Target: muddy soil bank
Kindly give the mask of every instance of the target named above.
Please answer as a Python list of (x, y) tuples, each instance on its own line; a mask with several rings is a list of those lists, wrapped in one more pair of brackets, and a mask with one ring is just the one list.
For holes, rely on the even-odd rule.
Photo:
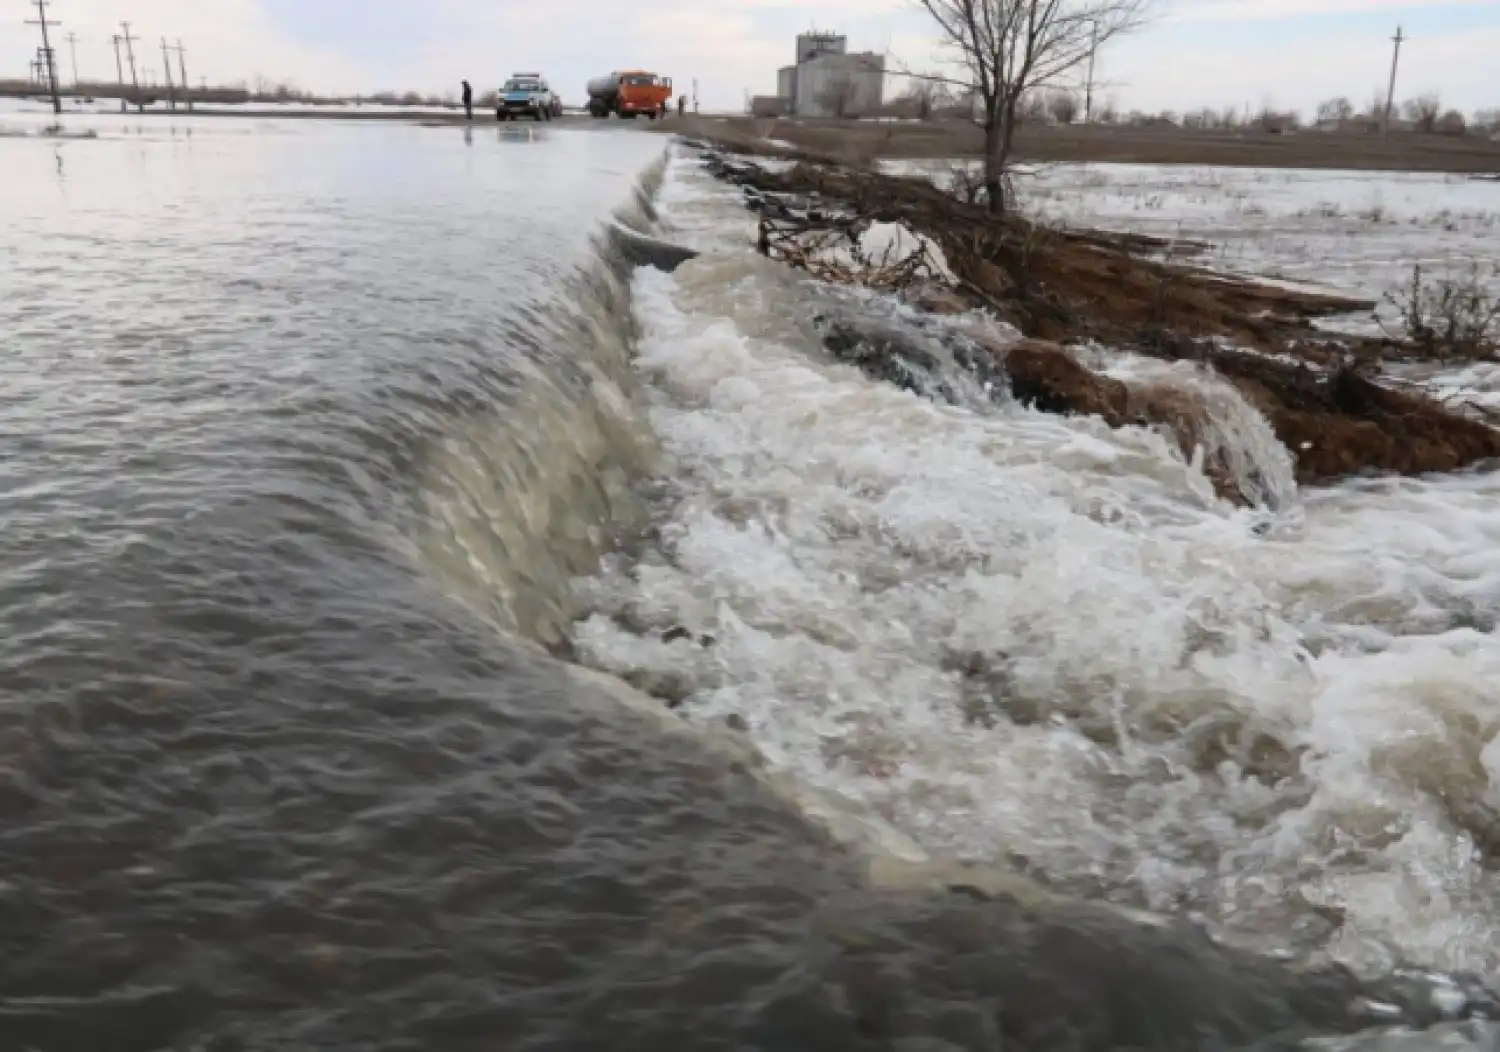
[[(962, 357), (1001, 379), (998, 388), (1046, 412), (1098, 415), (1113, 426), (1156, 425), (1167, 428), (1190, 457), (1208, 423), (1202, 407), (1170, 389), (1138, 390), (1089, 368), (1070, 347), (1095, 344), (1167, 360), (1194, 362), (1221, 375), (1264, 415), (1292, 458), (1298, 483), (1318, 485), (1367, 471), (1415, 475), (1468, 468), (1500, 458), (1500, 431), (1432, 399), (1382, 383), (1382, 362), (1414, 353), (1410, 345), (1320, 330), (1318, 319), (1371, 311), (1373, 302), (1212, 272), (1172, 255), (1194, 247), (1133, 235), (1044, 228), (1017, 215), (1000, 217), (940, 190), (925, 180), (898, 178), (804, 154), (789, 170), (773, 170), (721, 149), (706, 150), (704, 163), (716, 177), (743, 188), (747, 206), (759, 214), (759, 251), (826, 280), (868, 285), (899, 294), (932, 315), (983, 309), (1026, 336), (1020, 344), (968, 333)], [(827, 342), (831, 350), (888, 379), (924, 357), (921, 349), (892, 338), (888, 329), (874, 339), (845, 323)], [(895, 224), (920, 236), (926, 246), (895, 260), (862, 257), (860, 240), (873, 224)], [(1255, 503), (1254, 480), (1234, 479), (1228, 465), (1209, 462), (1205, 468), (1223, 497)]]

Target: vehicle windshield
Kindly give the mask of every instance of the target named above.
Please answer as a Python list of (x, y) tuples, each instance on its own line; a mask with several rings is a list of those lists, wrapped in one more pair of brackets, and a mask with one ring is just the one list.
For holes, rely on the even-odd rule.
[(659, 80), (653, 75), (635, 75), (626, 77), (624, 79), (625, 84), (632, 86), (656, 86)]
[(531, 91), (536, 91), (541, 89), (540, 82), (533, 80), (517, 80), (513, 79), (506, 82), (504, 90), (508, 92)]

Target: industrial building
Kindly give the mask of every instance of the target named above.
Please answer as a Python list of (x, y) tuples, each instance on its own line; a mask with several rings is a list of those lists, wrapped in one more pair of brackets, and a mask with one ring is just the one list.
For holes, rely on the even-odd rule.
[(779, 70), (777, 95), (753, 99), (752, 112), (767, 115), (789, 114), (808, 117), (855, 117), (876, 112), (883, 103), (885, 60), (884, 55), (868, 52), (849, 54), (845, 35), (811, 32), (796, 37), (795, 63)]

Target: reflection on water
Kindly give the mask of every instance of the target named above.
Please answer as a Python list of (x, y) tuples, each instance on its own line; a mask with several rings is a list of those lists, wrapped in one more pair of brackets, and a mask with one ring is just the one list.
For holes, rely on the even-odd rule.
[(542, 125), (530, 125), (507, 122), (499, 131), (500, 141), (508, 143), (538, 143), (547, 141), (550, 132)]

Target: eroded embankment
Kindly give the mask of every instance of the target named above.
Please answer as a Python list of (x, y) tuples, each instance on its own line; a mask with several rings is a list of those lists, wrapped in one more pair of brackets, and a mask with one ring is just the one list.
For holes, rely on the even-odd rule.
[[(993, 754), (1043, 721), (1077, 719), (1101, 738), (1122, 724), (1092, 720), (1088, 704), (1060, 685), (1026, 694), (1019, 647), (1055, 654), (1070, 642), (1041, 630), (1011, 644), (1003, 619), (971, 616), (986, 606), (948, 582), (991, 574), (995, 594), (1028, 591), (995, 563), (1045, 520), (1007, 518), (1003, 505), (923, 500), (945, 491), (902, 486), (912, 475), (945, 475), (978, 493), (1010, 492), (1011, 503), (1047, 503), (1047, 496), (998, 483), (982, 469), (1021, 443), (1004, 426), (1017, 416), (1054, 434), (1074, 427), (1031, 414), (945, 412), (809, 356), (811, 327), (830, 345), (850, 340), (841, 357), (894, 368), (888, 379), (963, 401), (980, 392), (949, 360), (981, 374), (986, 364), (932, 342), (933, 365), (905, 378), (894, 365), (919, 348), (877, 349), (874, 329), (890, 316), (898, 342), (912, 333), (888, 298), (814, 287), (742, 252), (744, 229), (723, 211), (723, 191), (677, 196), (683, 182), (704, 183), (697, 173), (679, 171), (662, 206), (662, 237), (689, 239), (704, 257), (670, 274), (641, 272), (632, 289), (641, 335), (635, 363), (648, 384), (665, 467), (659, 524), (638, 559), (628, 552), (588, 590), (598, 613), (577, 629), (579, 659), (658, 695), (659, 706), (605, 678), (626, 706), (661, 721), (675, 749), (698, 732), (732, 764), (743, 764), (869, 862), (869, 887), (851, 888), (809, 926), (810, 982), (844, 1000), (862, 1040), (843, 1043), (803, 1036), (785, 1047), (894, 1047), (907, 1043), (958, 1048), (1245, 1047), (1297, 1047), (1298, 1034), (1448, 1018), (1438, 1002), (1480, 1015), (1491, 1001), (1446, 986), (1409, 993), (1356, 980), (1336, 966), (1309, 966), (1218, 945), (1194, 926), (1050, 893), (992, 862), (963, 866), (946, 858), (1010, 856), (960, 850), (929, 832), (927, 857), (916, 815), (943, 813), (974, 844), (1010, 844), (975, 801), (1007, 796), (963, 758)], [(1220, 700), (1205, 774), (1243, 740), (1248, 763), (1268, 767), (1258, 718), (1240, 730), (1232, 704)], [(1181, 734), (1183, 695), (1172, 690), (1176, 653), (1146, 674), (1161, 691), (1142, 736)], [(1072, 605), (1088, 637), (1075, 650), (1105, 649), (1104, 634), (1156, 634), (1136, 616), (1124, 631), (1108, 624), (1109, 613)], [(900, 527), (914, 518), (953, 529), (924, 546)], [(904, 464), (861, 463), (857, 450), (919, 451)], [(1075, 689), (1092, 697), (1110, 690), (1103, 677), (1079, 676)], [(1085, 558), (1079, 574), (1104, 587), (1112, 571)], [(948, 425), (994, 424), (979, 445)], [(722, 241), (694, 236), (724, 217), (734, 231)], [(960, 638), (925, 618), (939, 612), (968, 626)], [(1093, 783), (1077, 780), (1065, 795), (1082, 810)], [(940, 1015), (910, 1002), (935, 986)], [(975, 743), (967, 752), (932, 749), (942, 739)], [(1015, 867), (1045, 877), (1059, 874), (1023, 858)], [(1163, 649), (1184, 654), (1203, 644), (1173, 640)], [(961, 719), (935, 712), (950, 701), (964, 706)], [(961, 537), (981, 519), (995, 531)], [(1048, 822), (1033, 809), (1016, 826)], [(1027, 621), (1046, 621), (1040, 597)], [(856, 781), (826, 777), (836, 765)], [(1041, 468), (1054, 483), (1071, 474)]]
[[(1298, 483), (1326, 483), (1368, 470), (1413, 475), (1466, 468), (1500, 456), (1500, 431), (1421, 394), (1381, 384), (1381, 360), (1405, 350), (1400, 344), (1319, 329), (1316, 320), (1372, 310), (1372, 302), (1217, 273), (1170, 258), (1185, 246), (1143, 236), (1045, 228), (1016, 215), (997, 216), (918, 179), (896, 177), (806, 158), (782, 171), (710, 151), (704, 163), (720, 179), (744, 187), (748, 207), (760, 214), (759, 251), (824, 279), (897, 293), (928, 314), (984, 309), (1024, 334), (1019, 343), (969, 331), (962, 354), (1002, 390), (1046, 412), (1099, 415), (1113, 426), (1165, 425), (1190, 457), (1206, 424), (1196, 407), (1166, 392), (1141, 392), (1084, 364), (1067, 346), (1104, 345), (1165, 360), (1199, 362), (1229, 381), (1267, 420), (1293, 459)], [(889, 341), (877, 355), (864, 335), (843, 325), (828, 338), (829, 349), (873, 372), (886, 374), (919, 353)], [(894, 252), (868, 252), (868, 232), (877, 225), (898, 226), (917, 235), (910, 245)], [(1204, 466), (1222, 495), (1238, 501), (1254, 500), (1221, 469)]]

